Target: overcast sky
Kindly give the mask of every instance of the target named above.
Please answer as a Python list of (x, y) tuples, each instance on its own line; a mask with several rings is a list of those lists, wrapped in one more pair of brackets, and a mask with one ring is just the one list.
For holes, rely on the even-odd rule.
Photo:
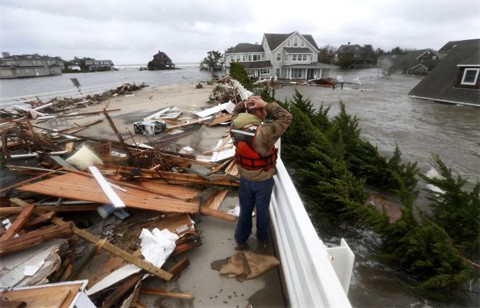
[(36, 54), (61, 57), (65, 60), (71, 60), (76, 56), (81, 58), (110, 59), (117, 65), (126, 64), (147, 64), (159, 50), (165, 52), (174, 63), (199, 62), (212, 50), (223, 52), (239, 43), (260, 43), (264, 33), (290, 33), (311, 34), (320, 48), (329, 45), (336, 47), (347, 43), (363, 45), (369, 44), (387, 51), (397, 46), (406, 49), (417, 49), (432, 48), (438, 51), (447, 41), (480, 38), (480, 0), (474, 0), (298, 0), (290, 1), (246, 0), (242, 1), (228, 0), (83, 0), (0, 0), (0, 50), (15, 54)]

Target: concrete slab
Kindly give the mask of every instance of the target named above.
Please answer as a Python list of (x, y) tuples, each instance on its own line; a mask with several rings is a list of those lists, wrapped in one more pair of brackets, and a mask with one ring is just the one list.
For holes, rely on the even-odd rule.
[[(196, 298), (192, 301), (186, 300), (165, 298), (149, 295), (142, 295), (139, 301), (148, 307), (284, 307), (288, 306), (284, 297), (281, 282), (281, 268), (277, 267), (268, 271), (257, 278), (241, 282), (220, 274), (217, 270), (212, 269), (210, 265), (213, 261), (224, 259), (235, 254), (236, 243), (234, 237), (235, 224), (227, 222), (211, 217), (198, 215), (194, 217), (197, 229), (201, 234), (203, 245), (181, 255), (178, 257), (188, 257), (190, 261), (190, 266), (182, 272), (180, 276), (167, 284), (157, 279), (148, 278), (144, 287), (166, 289), (173, 292), (181, 292), (193, 294)], [(229, 193), (220, 210), (227, 211), (238, 204), (236, 188)], [(270, 255), (275, 255), (272, 242), (263, 250), (259, 250), (252, 234), (248, 242), (249, 247), (255, 252)]]

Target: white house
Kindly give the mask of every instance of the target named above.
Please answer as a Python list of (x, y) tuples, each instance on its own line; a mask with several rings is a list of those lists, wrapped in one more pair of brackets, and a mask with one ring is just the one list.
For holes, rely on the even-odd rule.
[(302, 35), (296, 31), (288, 34), (264, 33), (261, 44), (240, 43), (225, 52), (225, 65), (228, 70), (231, 62), (240, 62), (250, 76), (262, 79), (269, 78), (298, 79), (302, 79), (306, 80), (324, 77), (329, 77), (330, 71), (336, 66), (318, 62), (319, 49), (315, 41), (311, 35)]

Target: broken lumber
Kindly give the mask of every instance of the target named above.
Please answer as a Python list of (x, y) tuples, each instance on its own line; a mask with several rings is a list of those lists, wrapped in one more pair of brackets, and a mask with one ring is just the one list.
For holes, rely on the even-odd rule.
[[(136, 257), (99, 237), (87, 231), (80, 229), (73, 225), (71, 225), (71, 229), (73, 233), (95, 244), (99, 242), (103, 242), (103, 246), (101, 248), (106, 250), (120, 257), (126, 261), (139, 267), (154, 275), (163, 279), (166, 281), (170, 281), (173, 276), (172, 274), (165, 271), (140, 258)], [(52, 223), (59, 224), (63, 223), (63, 220), (59, 218), (52, 218)]]
[(71, 223), (64, 223), (39, 229), (5, 241), (0, 241), (0, 255), (5, 255), (9, 253), (16, 252), (41, 243), (47, 240), (54, 238), (60, 237), (71, 233)]
[[(108, 204), (109, 200), (99, 186), (95, 179), (75, 173), (69, 173), (63, 175), (19, 187), (18, 190), (34, 192), (47, 195), (69, 199), (90, 201), (102, 204)], [(164, 212), (191, 213), (198, 213), (199, 202), (196, 200), (188, 202), (163, 196), (156, 193), (150, 193), (138, 188), (130, 188), (126, 191), (118, 191), (117, 193), (127, 207)]]
[(193, 300), (194, 299), (194, 295), (186, 293), (172, 292), (160, 289), (142, 288), (140, 292), (144, 294), (156, 295), (181, 299)]
[(211, 209), (204, 206), (201, 206), (200, 209), (200, 213), (205, 215), (210, 216), (224, 220), (230, 222), (236, 222), (237, 218), (236, 216), (217, 210)]
[(5, 241), (10, 239), (24, 226), (28, 219), (32, 214), (35, 208), (35, 205), (31, 204), (28, 205), (28, 206), (24, 208), (22, 212), (19, 214), (15, 220), (2, 236), (0, 237), (0, 241)]

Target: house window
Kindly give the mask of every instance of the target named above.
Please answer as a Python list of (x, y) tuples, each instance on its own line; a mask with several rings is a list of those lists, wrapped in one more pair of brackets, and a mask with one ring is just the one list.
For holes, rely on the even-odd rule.
[(479, 74), (480, 69), (478, 68), (466, 68), (464, 71), (463, 77), (461, 83), (463, 85), (475, 85), (477, 82)]
[(298, 47), (298, 39), (299, 38), (295, 37), (293, 39), (293, 47)]
[(277, 53), (276, 56), (276, 60), (277, 62), (281, 62), (281, 53)]
[(295, 78), (302, 78), (302, 74), (303, 70), (297, 69), (292, 69), (291, 75), (293, 75), (290, 77)]

